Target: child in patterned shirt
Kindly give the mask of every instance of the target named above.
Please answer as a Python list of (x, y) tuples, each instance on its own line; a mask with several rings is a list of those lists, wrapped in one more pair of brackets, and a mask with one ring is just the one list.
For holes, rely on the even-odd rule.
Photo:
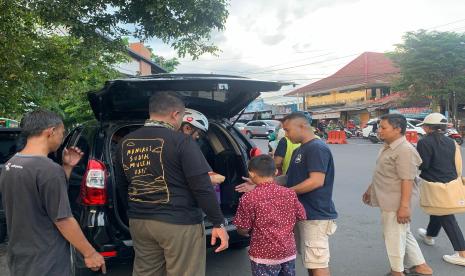
[(238, 233), (242, 235), (251, 235), (249, 255), (251, 261), (252, 275), (287, 276), (295, 276), (295, 270), (296, 248), (293, 229), (297, 221), (306, 220), (306, 214), (303, 206), (299, 201), (295, 192), (287, 188), (278, 185), (274, 178), (277, 172), (274, 161), (269, 155), (261, 155), (251, 159), (248, 165), (249, 175), (252, 182), (256, 184), (256, 188), (241, 197), (238, 209), (234, 220)]

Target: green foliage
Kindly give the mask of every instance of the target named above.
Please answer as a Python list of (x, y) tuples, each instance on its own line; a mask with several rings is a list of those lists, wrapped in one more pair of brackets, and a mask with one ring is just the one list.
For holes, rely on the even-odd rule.
[(409, 32), (404, 35), (402, 44), (396, 45), (396, 50), (388, 55), (400, 69), (401, 73), (401, 77), (396, 85), (395, 89), (405, 90), (409, 90), (412, 97), (422, 97), (429, 96), (436, 100), (450, 97), (454, 91), (458, 98), (465, 99), (465, 34), (461, 34), (450, 32), (430, 32), (423, 30), (415, 32)]
[(164, 58), (164, 57), (153, 54), (152, 55), (151, 59), (156, 63), (166, 70), (168, 73), (173, 72), (180, 63), (176, 57), (169, 59)]
[(101, 87), (107, 79), (116, 77), (120, 74), (112, 68), (112, 64), (126, 60), (126, 56), (120, 52), (109, 53), (103, 46), (106, 41), (99, 39), (90, 44), (80, 39), (70, 36), (66, 36), (58, 30), (52, 31), (41, 28), (43, 22), (29, 10), (16, 5), (14, 1), (1, 1), (0, 6), (1, 13), (0, 20), (0, 69), (0, 114), (7, 117), (20, 118), (24, 112), (39, 107), (49, 108), (63, 115), (67, 123), (74, 123), (93, 118), (86, 97), (86, 92)]
[(222, 30), (228, 15), (227, 6), (227, 0), (99, 0), (24, 0), (20, 2), (36, 11), (47, 27), (56, 26), (57, 23), (66, 26), (72, 35), (86, 39), (92, 39), (97, 36), (97, 32), (101, 32), (110, 37), (115, 38), (126, 36), (131, 36), (143, 40), (156, 37), (169, 44), (175, 49), (181, 57), (189, 55), (195, 58), (204, 53), (215, 52), (219, 50), (209, 42), (211, 30)]
[[(132, 36), (141, 40), (156, 37), (173, 46), (181, 56), (190, 55), (195, 58), (206, 52), (214, 52), (218, 49), (208, 43), (212, 29), (222, 30), (227, 16), (226, 0), (53, 0), (0, 0), (0, 115), (13, 118), (20, 118), (23, 113), (37, 107), (49, 108), (63, 115), (67, 124), (74, 124), (93, 118), (86, 96), (87, 91), (101, 88), (106, 80), (121, 76), (112, 66), (127, 60), (125, 49), (127, 42), (122, 36)], [(176, 58), (166, 60), (155, 56), (154, 60), (172, 72), (179, 63)]]

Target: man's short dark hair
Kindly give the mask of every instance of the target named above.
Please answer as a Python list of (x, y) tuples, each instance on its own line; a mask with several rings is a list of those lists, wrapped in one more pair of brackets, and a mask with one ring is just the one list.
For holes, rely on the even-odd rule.
[(303, 119), (307, 121), (310, 126), (312, 121), (312, 120), (311, 116), (306, 113), (300, 111), (296, 111), (286, 116), (282, 119), (282, 123), (283, 122), (290, 120), (299, 119)]
[(423, 126), (429, 127), (435, 132), (445, 132), (447, 129), (447, 125), (443, 124), (439, 125), (440, 124), (436, 125), (430, 125), (426, 124)]
[(149, 113), (153, 114), (166, 115), (171, 112), (177, 110), (184, 110), (185, 105), (182, 99), (174, 92), (158, 92), (150, 97), (149, 104)]
[(405, 117), (403, 115), (399, 114), (385, 114), (380, 117), (380, 120), (387, 120), (390, 125), (394, 128), (398, 128), (401, 130), (401, 134), (404, 135), (406, 132), (407, 125), (407, 121)]
[(51, 111), (43, 109), (39, 109), (26, 113), (22, 118), (20, 126), (22, 130), (22, 136), (27, 138), (39, 135), (45, 130), (51, 127), (56, 127), (63, 124), (62, 118), (57, 114)]
[(271, 177), (275, 176), (276, 168), (276, 166), (274, 160), (268, 155), (263, 154), (252, 158), (249, 162), (248, 165), (248, 170), (255, 173), (259, 176), (262, 177)]

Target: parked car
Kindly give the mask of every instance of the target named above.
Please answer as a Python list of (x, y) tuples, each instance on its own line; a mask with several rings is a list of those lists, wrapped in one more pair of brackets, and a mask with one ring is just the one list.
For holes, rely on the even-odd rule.
[(275, 132), (277, 128), (281, 125), (281, 122), (276, 120), (256, 120), (248, 122), (244, 129), (245, 133), (249, 138), (258, 137), (268, 137), (271, 133)]
[[(407, 131), (415, 131), (418, 133), (419, 137), (426, 135), (426, 134), (422, 127), (419, 127), (413, 124), (414, 123), (419, 120), (411, 119), (407, 118)], [(370, 134), (371, 133), (373, 129), (373, 125), (376, 124), (379, 119), (378, 118), (374, 118), (374, 119), (369, 120), (365, 127), (362, 129), (363, 137), (365, 138), (369, 138)]]
[[(407, 125), (407, 130), (412, 129), (412, 126), (414, 130), (416, 130), (419, 136), (420, 137), (421, 137), (427, 134), (426, 133), (422, 127), (417, 125), (423, 122), (422, 120), (407, 118), (408, 126)], [(410, 128), (409, 126), (410, 124)]]
[[(0, 128), (0, 174), (3, 169), (6, 162), (18, 151), (20, 146), (18, 140), (21, 130), (18, 128)], [(7, 234), (6, 221), (2, 201), (1, 194), (0, 195), (0, 244), (5, 240)]]
[[(227, 177), (220, 187), (221, 208), (229, 224), (227, 230), (230, 236), (230, 248), (242, 248), (248, 246), (249, 239), (238, 235), (235, 227), (231, 222), (235, 214), (241, 194), (235, 191), (235, 186), (243, 182), (242, 177), (247, 175), (247, 161), (262, 152), (228, 120), (243, 109), (263, 92), (281, 89), (282, 83), (254, 80), (245, 78), (219, 75), (187, 75), (165, 74), (144, 77), (108, 81), (100, 91), (88, 93), (88, 98), (97, 121), (87, 123), (73, 129), (65, 139), (62, 147), (78, 146), (84, 153), (83, 158), (72, 172), (69, 182), (69, 196), (73, 212), (87, 238), (98, 251), (107, 258), (107, 263), (132, 261), (133, 255), (132, 241), (129, 233), (127, 212), (116, 190), (114, 167), (115, 144), (128, 133), (142, 126), (148, 115), (148, 102), (150, 96), (161, 91), (173, 91), (183, 96), (186, 106), (204, 113), (209, 119), (210, 126), (206, 135), (201, 138), (199, 144), (207, 160), (214, 171)], [(82, 256), (73, 248), (72, 253), (73, 275), (92, 274), (84, 265)], [(205, 220), (207, 240), (210, 239), (212, 224)], [(61, 156), (60, 149), (56, 156)]]
[(455, 140), (458, 145), (462, 145), (463, 143), (463, 139), (460, 133), (454, 128), (447, 128), (445, 135), (448, 137), (449, 137), (454, 140)]

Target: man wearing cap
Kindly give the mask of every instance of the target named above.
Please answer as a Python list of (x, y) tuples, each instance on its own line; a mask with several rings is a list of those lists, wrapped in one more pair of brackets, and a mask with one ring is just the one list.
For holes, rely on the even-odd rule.
[[(447, 125), (447, 120), (444, 115), (437, 113), (432, 113), (426, 117), (422, 125), (427, 135), (417, 143), (417, 149), (423, 162), (419, 168), (421, 171), (420, 177), (429, 182), (448, 183), (458, 178), (455, 162), (456, 143), (451, 139), (444, 135)], [(434, 237), (437, 237), (443, 227), (454, 249), (457, 253), (450, 255), (444, 255), (443, 258), (446, 262), (457, 265), (465, 266), (465, 240), (460, 228), (454, 215), (439, 216), (431, 215), (427, 229), (422, 228), (418, 229), (418, 234), (425, 244), (432, 246), (434, 243)]]

